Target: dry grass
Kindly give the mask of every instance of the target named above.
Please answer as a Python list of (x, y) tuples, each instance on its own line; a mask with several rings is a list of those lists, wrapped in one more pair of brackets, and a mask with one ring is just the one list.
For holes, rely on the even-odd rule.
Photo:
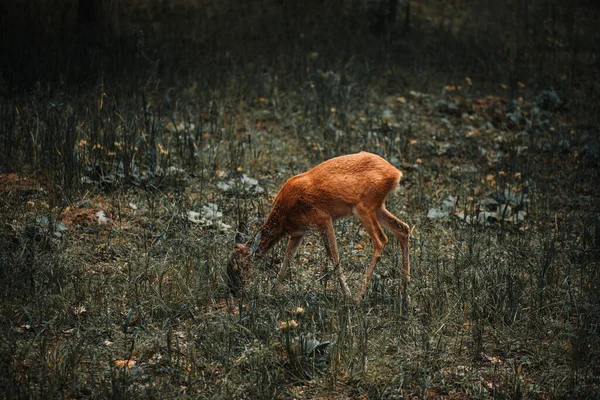
[[(7, 82), (7, 96), (0, 101), (0, 138), (3, 144), (0, 183), (0, 291), (1, 295), (0, 390), (5, 398), (46, 397), (356, 398), (593, 397), (599, 394), (598, 368), (600, 304), (597, 267), (600, 244), (597, 123), (598, 93), (581, 83), (598, 72), (593, 65), (563, 61), (538, 69), (535, 62), (557, 56), (552, 50), (512, 65), (508, 54), (491, 56), (482, 50), (494, 36), (477, 36), (490, 27), (483, 23), (447, 33), (447, 21), (469, 21), (481, 11), (432, 1), (416, 8), (412, 32), (383, 38), (370, 35), (356, 15), (331, 7), (317, 14), (311, 6), (244, 5), (237, 8), (213, 5), (200, 14), (192, 2), (172, 2), (166, 11), (149, 3), (133, 16), (125, 3), (123, 10), (137, 36), (124, 33), (122, 48), (114, 41), (114, 59), (124, 61), (116, 74), (107, 48), (91, 48), (65, 70), (83, 72), (80, 60), (96, 59), (101, 66), (80, 89), (51, 80), (22, 92), (17, 81)], [(389, 198), (388, 208), (413, 227), (411, 307), (403, 311), (399, 251), (391, 239), (363, 305), (346, 303), (334, 280), (316, 278), (328, 261), (316, 234), (305, 238), (280, 294), (269, 293), (283, 253), (281, 245), (258, 264), (247, 298), (227, 299), (224, 269), (239, 221), (256, 230), (268, 211), (274, 194), (286, 179), (331, 156), (362, 150), (381, 154), (406, 172), (399, 195)], [(337, 222), (339, 251), (351, 288), (356, 288), (371, 251), (368, 237), (356, 220)], [(582, 39), (560, 18), (554, 34), (574, 46)], [(541, 91), (553, 88), (566, 103), (546, 103)], [(546, 11), (530, 10), (529, 17), (544, 20)], [(463, 64), (453, 58), (462, 51), (472, 55)], [(506, 48), (518, 48), (518, 38), (507, 38)], [(237, 22), (228, 30), (221, 29), (224, 19)], [(510, 7), (503, 18), (518, 22)], [(592, 7), (581, 26), (595, 19)], [(445, 215), (431, 219), (432, 208)], [(511, 215), (497, 213), (508, 204)], [(532, 38), (522, 46), (538, 46)]]

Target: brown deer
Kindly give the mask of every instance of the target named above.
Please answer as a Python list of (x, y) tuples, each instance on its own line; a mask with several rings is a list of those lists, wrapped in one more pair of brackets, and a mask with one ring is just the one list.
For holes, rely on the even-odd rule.
[(330, 159), (301, 174), (291, 177), (283, 186), (274, 200), (273, 208), (254, 239), (242, 244), (236, 244), (228, 264), (227, 273), (231, 293), (236, 294), (251, 277), (251, 258), (262, 255), (272, 248), (283, 236), (288, 235), (289, 239), (281, 267), (274, 288), (279, 288), (284, 278), (288, 267), (298, 248), (305, 233), (310, 229), (316, 229), (323, 238), (326, 251), (334, 266), (342, 291), (347, 297), (351, 296), (345, 277), (340, 265), (333, 224), (335, 220), (353, 215), (357, 216), (370, 236), (374, 249), (373, 257), (367, 269), (360, 288), (354, 299), (356, 303), (360, 302), (368, 286), (375, 267), (381, 256), (388, 239), (381, 226), (385, 228), (398, 238), (402, 253), (402, 263), (405, 282), (410, 283), (409, 242), (409, 226), (397, 218), (385, 208), (385, 201), (389, 194), (396, 189), (402, 176), (400, 171), (380, 156), (365, 152)]

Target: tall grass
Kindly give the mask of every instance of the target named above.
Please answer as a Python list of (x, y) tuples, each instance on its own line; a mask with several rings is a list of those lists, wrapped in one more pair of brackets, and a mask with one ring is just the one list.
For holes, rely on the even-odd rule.
[[(599, 98), (566, 91), (582, 83), (571, 75), (596, 76), (592, 65), (572, 63), (591, 54), (580, 47), (584, 32), (569, 28), (573, 11), (584, 28), (596, 20), (593, 8), (586, 17), (555, 2), (553, 37), (568, 41), (572, 53), (541, 45), (548, 10), (495, 6), (501, 25), (487, 24), (490, 16), (481, 8), (430, 1), (414, 4), (412, 31), (376, 37), (351, 2), (289, 4), (285, 2), (207, 2), (123, 3), (120, 32), (88, 47), (59, 39), (59, 27), (70, 28), (75, 16), (67, 3), (40, 28), (59, 55), (27, 55), (11, 74), (2, 60), (5, 97), (0, 100), (0, 216), (0, 291), (1, 295), (0, 390), (4, 397), (180, 397), (229, 398), (316, 397), (341, 393), (344, 397), (539, 397), (592, 396), (598, 395), (598, 246), (600, 239), (597, 203), (598, 155), (593, 111)], [(328, 263), (317, 235), (307, 236), (279, 294), (269, 293), (284, 251), (280, 246), (258, 263), (247, 297), (229, 298), (222, 273), (239, 222), (256, 230), (269, 210), (271, 197), (286, 179), (331, 156), (364, 150), (381, 154), (405, 171), (404, 187), (388, 200), (388, 208), (414, 227), (412, 244), (413, 282), (403, 293), (398, 245), (391, 240), (362, 305), (349, 305), (323, 273)], [(548, 75), (568, 107), (543, 111), (549, 122), (486, 125), (473, 137), (462, 133), (480, 117), (469, 105), (472, 98), (499, 92), (529, 112), (538, 86), (548, 90)], [(352, 288), (356, 288), (372, 251), (367, 236), (355, 219), (335, 223), (342, 263)], [(477, 223), (479, 199), (503, 197), (506, 189), (527, 193), (530, 202), (519, 205), (528, 215), (518, 224), (501, 217), (489, 223)], [(474, 219), (452, 218), (441, 222), (427, 218), (428, 210), (452, 194), (455, 209)], [(26, 15), (16, 8), (11, 15), (22, 16), (2, 28), (9, 32)], [(530, 25), (507, 33), (505, 25), (526, 22)], [(203, 213), (204, 207), (224, 213), (213, 220)], [(457, 111), (443, 111), (442, 102), (457, 102)], [(210, 222), (197, 222), (189, 212), (198, 212)], [(67, 19), (64, 26), (53, 22), (60, 15)], [(535, 57), (523, 50), (538, 49)]]

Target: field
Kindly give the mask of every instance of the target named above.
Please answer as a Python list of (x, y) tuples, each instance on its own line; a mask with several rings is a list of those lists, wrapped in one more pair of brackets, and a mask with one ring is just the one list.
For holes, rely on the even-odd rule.
[[(16, 1), (3, 28), (0, 80), (0, 391), (2, 398), (491, 398), (598, 398), (600, 394), (600, 112), (599, 9), (590, 2), (536, 4), (509, 2), (412, 1), (408, 19), (404, 1), (399, 2), (396, 22), (382, 32), (376, 29), (377, 14), (362, 2), (197, 1), (97, 2), (122, 7), (103, 16), (107, 25), (80, 32), (75, 1), (46, 0), (35, 6)], [(242, 297), (229, 296), (225, 270), (240, 225), (256, 234), (285, 180), (331, 157), (361, 151), (379, 154), (405, 173), (398, 192), (389, 197), (386, 208), (411, 226), (412, 283), (404, 291), (399, 245), (392, 235), (363, 302), (357, 306), (342, 295), (317, 233), (306, 236), (279, 292), (271, 291), (284, 253), (285, 241), (255, 263), (253, 279)], [(354, 293), (373, 254), (370, 239), (356, 218), (335, 222), (341, 265)]]

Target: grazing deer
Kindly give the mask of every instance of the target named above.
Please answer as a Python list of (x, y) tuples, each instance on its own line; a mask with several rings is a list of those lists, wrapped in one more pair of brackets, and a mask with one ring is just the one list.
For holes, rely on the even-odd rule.
[(365, 292), (388, 239), (382, 229), (382, 225), (398, 238), (401, 247), (403, 271), (406, 283), (410, 283), (409, 244), (409, 226), (397, 218), (386, 209), (384, 203), (389, 194), (396, 189), (403, 173), (381, 157), (367, 152), (333, 158), (318, 165), (306, 172), (290, 178), (283, 186), (275, 198), (273, 208), (254, 239), (243, 244), (236, 244), (228, 264), (227, 273), (231, 292), (235, 295), (250, 278), (251, 270), (251, 257), (262, 255), (268, 251), (286, 234), (289, 238), (283, 261), (274, 288), (279, 288), (284, 278), (289, 265), (297, 250), (305, 233), (311, 228), (317, 229), (324, 241), (326, 251), (333, 264), (342, 290), (347, 297), (351, 296), (344, 274), (340, 266), (333, 224), (335, 220), (353, 215), (357, 216), (370, 236), (374, 247), (374, 254), (363, 279), (361, 288), (356, 294), (354, 301), (359, 304)]

